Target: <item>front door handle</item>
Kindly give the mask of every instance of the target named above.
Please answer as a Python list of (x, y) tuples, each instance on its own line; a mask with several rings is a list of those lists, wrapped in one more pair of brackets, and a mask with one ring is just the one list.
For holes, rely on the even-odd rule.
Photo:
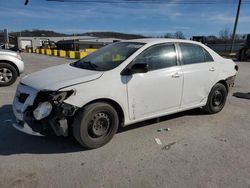
[(214, 71), (217, 70), (213, 67), (212, 67), (208, 70), (210, 71)]
[(173, 74), (172, 77), (173, 78), (179, 78), (180, 76), (180, 74), (181, 73), (177, 72)]

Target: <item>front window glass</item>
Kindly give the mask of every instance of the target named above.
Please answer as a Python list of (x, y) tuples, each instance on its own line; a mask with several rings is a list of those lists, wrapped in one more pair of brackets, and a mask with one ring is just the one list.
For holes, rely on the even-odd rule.
[(104, 71), (110, 70), (118, 66), (125, 60), (140, 48), (144, 45), (144, 43), (130, 42), (117, 42), (119, 43), (114, 43), (110, 45), (104, 47), (94, 52), (74, 63), (71, 65), (80, 68), (87, 69), (91, 70)]
[(177, 61), (175, 47), (173, 44), (163, 44), (155, 46), (154, 46), (146, 50), (138, 56), (136, 58), (134, 61), (134, 64), (143, 63), (149, 64), (148, 65), (149, 70), (154, 70), (171, 67), (177, 65)]

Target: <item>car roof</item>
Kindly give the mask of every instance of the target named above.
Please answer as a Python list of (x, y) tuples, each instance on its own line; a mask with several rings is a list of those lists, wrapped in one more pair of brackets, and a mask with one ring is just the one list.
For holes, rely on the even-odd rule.
[(143, 39), (138, 39), (126, 40), (123, 42), (135, 42), (149, 44), (165, 43), (171, 42), (169, 43), (173, 42), (171, 43), (176, 42), (181, 42), (185, 43), (200, 44), (198, 45), (202, 44), (199, 42), (188, 40), (180, 39), (176, 39), (162, 38), (141, 38)]

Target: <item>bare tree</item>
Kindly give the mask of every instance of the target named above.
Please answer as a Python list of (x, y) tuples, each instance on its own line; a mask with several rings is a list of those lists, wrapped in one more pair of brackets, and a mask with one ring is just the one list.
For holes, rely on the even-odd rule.
[(178, 31), (174, 34), (174, 38), (179, 39), (185, 39), (185, 37), (182, 31)]
[(174, 33), (166, 33), (164, 36), (164, 38), (172, 38), (181, 39), (185, 39), (184, 35), (182, 31), (178, 31)]
[(232, 33), (230, 29), (228, 28), (226, 28), (222, 30), (219, 32), (219, 38), (223, 40), (230, 40), (232, 35)]
[(166, 33), (164, 36), (164, 38), (174, 38), (173, 34), (171, 33)]
[(207, 35), (207, 40), (209, 41), (213, 41), (217, 40), (217, 37), (213, 35), (209, 35), (208, 37)]

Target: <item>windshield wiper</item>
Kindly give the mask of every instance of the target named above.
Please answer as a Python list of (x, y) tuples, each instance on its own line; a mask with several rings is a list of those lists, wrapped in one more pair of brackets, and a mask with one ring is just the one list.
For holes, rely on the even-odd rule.
[(89, 65), (90, 66), (95, 70), (98, 68), (98, 65), (91, 63), (91, 61), (83, 61), (83, 63), (85, 63)]
[(92, 61), (81, 61), (78, 63), (81, 63), (89, 65), (92, 69), (96, 70), (98, 67), (99, 66), (90, 62)]

